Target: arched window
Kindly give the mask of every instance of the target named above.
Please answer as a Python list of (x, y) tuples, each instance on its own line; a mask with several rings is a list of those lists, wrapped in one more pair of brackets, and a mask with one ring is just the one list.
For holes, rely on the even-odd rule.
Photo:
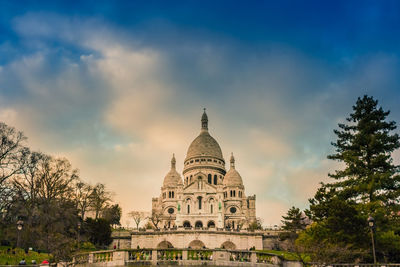
[(190, 214), (190, 205), (187, 205), (187, 214)]
[(186, 176), (186, 184), (188, 184), (189, 180), (188, 176), (187, 178)]
[(174, 191), (172, 191), (171, 196), (172, 194), (172, 198), (174, 198)]
[(236, 197), (236, 190), (233, 191), (233, 196)]
[(213, 205), (211, 203), (210, 208), (210, 212), (212, 215), (213, 211)]
[(208, 174), (208, 183), (211, 184), (212, 184), (212, 175), (210, 174)]
[(190, 175), (190, 183), (192, 183), (192, 175)]
[(230, 190), (230, 197), (234, 196), (233, 195), (233, 191), (231, 190)]
[(202, 208), (202, 197), (200, 196), (196, 199), (198, 199), (198, 209), (201, 210)]
[(214, 184), (217, 185), (217, 175), (214, 175)]

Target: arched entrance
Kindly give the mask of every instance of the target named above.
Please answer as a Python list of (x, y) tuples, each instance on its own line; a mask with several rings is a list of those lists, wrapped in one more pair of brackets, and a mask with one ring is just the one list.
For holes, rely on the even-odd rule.
[(229, 241), (225, 241), (221, 246), (221, 248), (231, 250), (235, 250), (236, 248), (236, 246), (233, 242)]
[(214, 221), (209, 221), (207, 225), (208, 228), (215, 228), (215, 225)]
[(173, 246), (169, 241), (165, 241), (165, 240), (161, 242), (157, 245), (157, 248), (162, 249), (173, 248)]
[(188, 221), (184, 221), (183, 226), (185, 228), (190, 228), (191, 226), (190, 222)]
[(189, 247), (193, 249), (198, 249), (205, 248), (205, 244), (202, 241), (198, 240), (194, 240), (189, 243)]
[(203, 225), (202, 221), (196, 221), (195, 226), (195, 228), (202, 228), (203, 226)]

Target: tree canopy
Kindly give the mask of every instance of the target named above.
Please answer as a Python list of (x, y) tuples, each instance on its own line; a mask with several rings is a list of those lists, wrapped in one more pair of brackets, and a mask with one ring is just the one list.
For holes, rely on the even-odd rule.
[[(87, 216), (88, 212), (92, 212), (97, 216), (106, 217), (106, 220), (100, 221), (96, 220), (86, 228), (109, 229), (110, 223), (119, 224), (121, 210), (118, 205), (111, 205), (111, 193), (105, 189), (105, 185), (99, 184), (92, 186), (81, 179), (78, 172), (66, 158), (54, 157), (41, 152), (31, 151), (26, 145), (27, 138), (22, 133), (4, 123), (0, 123), (0, 239), (12, 244), (26, 249), (30, 247), (35, 249), (52, 253), (55, 259), (67, 259), (77, 247), (77, 238), (79, 227)], [(102, 240), (95, 244), (103, 247), (109, 240), (106, 230)], [(23, 221), (23, 229), (17, 232), (17, 221)], [(80, 241), (89, 240), (91, 236), (83, 234)], [(108, 223), (108, 227), (104, 224)]]
[[(344, 163), (344, 168), (328, 174), (334, 181), (322, 185), (310, 201), (310, 208), (307, 213), (315, 223), (298, 238), (305, 246), (325, 244), (329, 248), (347, 247), (347, 251), (353, 251), (353, 260), (371, 261), (370, 253), (369, 230), (367, 223), (368, 216), (374, 216), (376, 224), (376, 232), (377, 252), (380, 260), (388, 261), (399, 260), (400, 250), (399, 204), (400, 198), (400, 182), (399, 167), (393, 163), (392, 153), (400, 147), (400, 139), (398, 134), (394, 132), (396, 128), (396, 122), (386, 120), (390, 112), (382, 109), (374, 98), (366, 95), (358, 99), (345, 123), (339, 123), (339, 129), (333, 130), (338, 139), (332, 144), (336, 151), (327, 158)], [(393, 245), (388, 245), (391, 241)]]

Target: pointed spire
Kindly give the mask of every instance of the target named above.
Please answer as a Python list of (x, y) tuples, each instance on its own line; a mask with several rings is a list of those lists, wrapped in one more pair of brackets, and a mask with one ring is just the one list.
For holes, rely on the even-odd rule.
[(230, 163), (231, 168), (233, 168), (234, 170), (235, 166), (235, 159), (233, 155), (233, 151), (231, 154)]
[(173, 152), (173, 156), (171, 160), (171, 169), (175, 169), (176, 167), (176, 161), (174, 153)]
[(206, 108), (204, 108), (204, 111), (202, 116), (201, 119), (202, 130), (206, 130), (207, 132), (208, 128), (208, 118), (206, 112)]

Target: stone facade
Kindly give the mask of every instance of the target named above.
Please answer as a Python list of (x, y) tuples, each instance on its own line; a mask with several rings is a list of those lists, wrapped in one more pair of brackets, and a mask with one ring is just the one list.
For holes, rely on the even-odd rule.
[(241, 176), (235, 168), (235, 160), (232, 153), (230, 160), (230, 169), (226, 173), (225, 166), (225, 161), (220, 147), (218, 143), (208, 132), (208, 118), (204, 110), (201, 120), (201, 131), (188, 148), (186, 159), (184, 160), (183, 181), (181, 176), (176, 170), (176, 161), (174, 155), (171, 161), (171, 169), (165, 177), (163, 183), (160, 196), (152, 199), (152, 212), (161, 218), (160, 226), (163, 228), (177, 228), (181, 227), (188, 228), (215, 228), (246, 229), (250, 223), (256, 219), (255, 196), (246, 197), (245, 190)]
[(152, 199), (152, 210), (153, 224), (156, 220), (157, 227), (156, 231), (132, 232), (131, 248), (152, 248), (214, 248), (237, 249), (248, 249), (252, 248), (263, 249), (262, 233), (252, 232), (247, 231), (250, 224), (256, 219), (255, 196), (246, 196), (242, 178), (235, 166), (235, 159), (232, 154), (230, 158), (230, 169), (226, 171), (222, 151), (217, 141), (208, 132), (208, 117), (204, 110), (201, 120), (201, 129), (200, 133), (189, 146), (185, 160), (182, 176), (176, 170), (176, 161), (175, 156), (172, 157), (170, 170), (165, 177), (161, 189), (160, 196)]
[(132, 233), (134, 237), (131, 242), (131, 248), (187, 248), (198, 249), (203, 248), (216, 249), (221, 248), (235, 250), (246, 250), (253, 247), (259, 250), (263, 249), (263, 235), (259, 232), (250, 233), (246, 231), (242, 232), (216, 231), (196, 230), (175, 230), (173, 231), (158, 231), (154, 232), (150, 231)]

